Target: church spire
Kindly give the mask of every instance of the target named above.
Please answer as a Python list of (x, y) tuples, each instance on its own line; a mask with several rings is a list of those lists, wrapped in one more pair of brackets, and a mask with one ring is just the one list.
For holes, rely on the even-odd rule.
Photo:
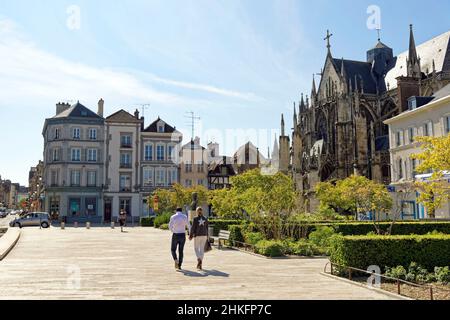
[(413, 26), (414, 25), (410, 24), (410, 33), (409, 50), (407, 63), (407, 67), (408, 77), (420, 78), (421, 76), (420, 61), (420, 57), (418, 57), (415, 41), (414, 37)]
[(315, 75), (313, 73), (312, 88), (311, 97), (313, 100), (317, 93), (316, 90), (315, 78)]
[(296, 131), (297, 127), (298, 120), (297, 119), (297, 114), (295, 102), (294, 103), (294, 111), (293, 124), (294, 132)]
[(281, 117), (281, 136), (283, 136), (284, 138), (285, 134), (285, 127), (284, 114), (282, 114)]
[(301, 95), (300, 108), (300, 112), (302, 113), (306, 111), (306, 108), (304, 100), (303, 93)]

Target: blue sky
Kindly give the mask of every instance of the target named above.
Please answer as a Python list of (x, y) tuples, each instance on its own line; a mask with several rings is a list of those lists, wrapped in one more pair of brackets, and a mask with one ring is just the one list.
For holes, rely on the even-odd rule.
[[(159, 116), (185, 133), (186, 138), (190, 138), (185, 112), (193, 111), (202, 119), (196, 130), (205, 145), (210, 139), (221, 143), (222, 150), (229, 155), (249, 138), (266, 154), (268, 146), (272, 147), (275, 131), (279, 130), (280, 114), (285, 113), (287, 127), (291, 128), (293, 101), (298, 101), (301, 92), (310, 93), (313, 73), (319, 73), (326, 54), (324, 37), (328, 28), (334, 34), (331, 41), (333, 56), (364, 61), (366, 51), (376, 43), (376, 31), (367, 28), (367, 10), (370, 5), (378, 5), (381, 11), (382, 40), (398, 53), (407, 49), (410, 22), (414, 24), (417, 44), (450, 30), (449, 18), (450, 2), (446, 0), (433, 0), (426, 4), (415, 0), (404, 1), (324, 0), (312, 1), (276, 0), (208, 0), (60, 1), (0, 0), (0, 102), (1, 138), (0, 175), (23, 184), (27, 183), (28, 170), (42, 158), (43, 140), (41, 133), (44, 119), (54, 115), (56, 101), (78, 101), (95, 110), (98, 99), (104, 98), (106, 116), (121, 108), (131, 112), (140, 104), (152, 104), (145, 112), (146, 124)], [(80, 9), (80, 28), (69, 28), (67, 22), (73, 15), (67, 10), (73, 5)]]

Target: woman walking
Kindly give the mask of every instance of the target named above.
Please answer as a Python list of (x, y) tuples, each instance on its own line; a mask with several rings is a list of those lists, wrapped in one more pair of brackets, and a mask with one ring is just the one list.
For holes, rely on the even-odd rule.
[(206, 217), (203, 216), (203, 211), (201, 207), (196, 208), (197, 215), (198, 216), (194, 218), (189, 239), (192, 240), (194, 237), (194, 247), (196, 255), (198, 260), (197, 269), (202, 271), (202, 263), (204, 258), (205, 246), (208, 240), (208, 229), (209, 223)]

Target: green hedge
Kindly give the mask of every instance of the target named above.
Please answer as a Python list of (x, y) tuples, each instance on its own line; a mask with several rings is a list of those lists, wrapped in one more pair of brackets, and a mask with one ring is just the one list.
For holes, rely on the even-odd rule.
[[(229, 225), (228, 228), (229, 233), (230, 231), (230, 235), (229, 239), (230, 243), (236, 246), (240, 246), (241, 245), (240, 243), (244, 243), (245, 242), (243, 234), (243, 226), (239, 225)], [(235, 241), (240, 242), (238, 243), (234, 243), (233, 241)]]
[[(450, 234), (450, 222), (425, 222), (421, 221), (413, 222), (404, 222), (400, 221), (395, 223), (392, 229), (392, 235), (409, 235), (413, 234), (420, 235), (424, 235), (431, 232), (436, 231), (446, 234)], [(345, 235), (366, 235), (370, 232), (374, 232), (375, 230), (374, 224), (365, 222), (363, 223), (338, 223), (332, 225), (336, 232)], [(382, 228), (385, 232), (390, 226), (390, 222), (381, 222), (377, 224)]]
[(397, 235), (395, 236), (334, 236), (331, 241), (330, 256), (330, 260), (336, 264), (364, 269), (371, 265), (376, 265), (381, 267), (379, 268), (401, 266), (408, 267), (411, 262), (415, 262), (431, 271), (436, 267), (450, 266), (450, 235)]
[(169, 230), (169, 225), (167, 224), (161, 224), (159, 227), (159, 229), (164, 230)]
[(154, 225), (154, 221), (155, 217), (142, 217), (140, 220), (140, 225), (143, 227), (153, 227)]
[(239, 225), (244, 222), (240, 220), (225, 220), (217, 219), (213, 219), (209, 221), (209, 224), (212, 228), (213, 226), (213, 235), (217, 237), (220, 231), (221, 230), (228, 230), (229, 226), (234, 225)]
[[(325, 226), (334, 228), (336, 232), (345, 235), (366, 235), (371, 232), (375, 232), (376, 230), (372, 222), (338, 222), (334, 223), (314, 223), (300, 224), (294, 228), (294, 238), (297, 240), (306, 234), (308, 236), (320, 226)], [(413, 221), (397, 221), (392, 228), (392, 235), (409, 235), (414, 234), (421, 235), (425, 235), (431, 232), (435, 231), (446, 234), (450, 234), (450, 222), (435, 222)], [(381, 222), (377, 223), (385, 232), (390, 226), (391, 222)]]

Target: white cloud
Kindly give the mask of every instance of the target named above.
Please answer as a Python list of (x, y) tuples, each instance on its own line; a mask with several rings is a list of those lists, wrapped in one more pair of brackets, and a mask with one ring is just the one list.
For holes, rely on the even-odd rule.
[(92, 67), (84, 64), (67, 60), (41, 49), (28, 39), (16, 24), (10, 19), (0, 19), (0, 86), (2, 90), (0, 98), (1, 104), (21, 104), (42, 99), (46, 101), (54, 101), (59, 99), (78, 100), (93, 100), (103, 97), (118, 104), (134, 103), (142, 101), (173, 107), (183, 107), (190, 106), (203, 107), (211, 105), (211, 101), (198, 99), (156, 89), (148, 83), (160, 83), (180, 88), (199, 91), (224, 97), (252, 101), (258, 99), (253, 93), (245, 93), (219, 88), (209, 85), (166, 79), (150, 74), (142, 74), (142, 79), (137, 72), (126, 72), (109, 69)]

